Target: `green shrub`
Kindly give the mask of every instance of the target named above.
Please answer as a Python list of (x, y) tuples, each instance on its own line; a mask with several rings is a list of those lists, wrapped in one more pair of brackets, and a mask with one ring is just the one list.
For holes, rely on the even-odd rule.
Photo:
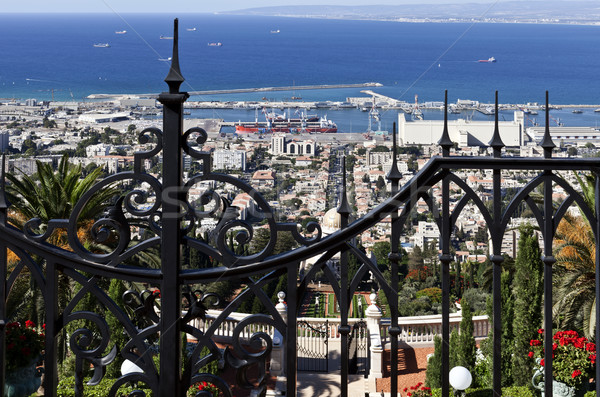
[(424, 296), (428, 297), (431, 301), (433, 303), (441, 303), (442, 293), (441, 289), (436, 287), (431, 287), (433, 288), (426, 288), (421, 290), (416, 293), (416, 297), (419, 298), (423, 296)]
[[(83, 397), (103, 397), (107, 396), (116, 379), (110, 378), (104, 378), (97, 386), (87, 386), (85, 382), (89, 381), (89, 378), (84, 379), (84, 388)], [(74, 392), (75, 380), (74, 376), (66, 377), (61, 378), (57, 389), (57, 397), (68, 397), (75, 396)], [(134, 390), (141, 390), (145, 392), (148, 397), (152, 395), (151, 389), (144, 388), (144, 384), (138, 384), (136, 388), (126, 385), (122, 386), (116, 395), (120, 397), (122, 396), (126, 396)]]

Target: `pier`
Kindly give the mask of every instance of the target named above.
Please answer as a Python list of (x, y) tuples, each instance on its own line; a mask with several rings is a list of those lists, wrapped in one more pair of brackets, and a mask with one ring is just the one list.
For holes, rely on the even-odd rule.
[[(200, 95), (211, 95), (226, 94), (241, 93), (264, 92), (284, 91), (303, 90), (330, 89), (352, 88), (371, 87), (382, 87), (382, 83), (372, 82), (366, 82), (368, 83), (338, 84), (307, 85), (293, 86), (271, 87), (233, 89), (219, 90), (192, 91), (188, 92), (190, 96)], [(151, 93), (147, 94), (128, 95), (110, 94), (92, 94), (86, 97), (88, 99), (105, 99), (121, 97), (130, 97), (157, 98), (159, 94), (157, 93)]]

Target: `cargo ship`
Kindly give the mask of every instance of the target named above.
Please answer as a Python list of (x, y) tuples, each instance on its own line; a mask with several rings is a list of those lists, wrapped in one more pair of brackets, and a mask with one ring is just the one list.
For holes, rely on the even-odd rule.
[(266, 121), (259, 122), (257, 117), (254, 122), (239, 122), (235, 124), (236, 133), (327, 133), (333, 133), (337, 132), (337, 125), (325, 116), (321, 117), (314, 115), (307, 116), (303, 112), (299, 118), (286, 118), (285, 114), (279, 115), (272, 112), (267, 114), (263, 109), (265, 115)]

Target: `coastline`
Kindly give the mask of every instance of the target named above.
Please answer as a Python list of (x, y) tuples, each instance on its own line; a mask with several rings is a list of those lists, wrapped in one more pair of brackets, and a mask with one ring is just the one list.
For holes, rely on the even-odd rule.
[(229, 15), (253, 17), (273, 17), (321, 20), (335, 20), (385, 22), (410, 23), (419, 24), (435, 23), (444, 24), (469, 24), (473, 23), (480, 24), (513, 24), (536, 25), (554, 25), (577, 26), (596, 26), (600, 27), (600, 21), (596, 20), (592, 21), (564, 20), (553, 21), (542, 18), (536, 19), (526, 19), (522, 20), (497, 18), (425, 18), (409, 17), (387, 18), (366, 18), (342, 16), (308, 15), (282, 14), (253, 14), (249, 15), (241, 13), (214, 13), (217, 15)]

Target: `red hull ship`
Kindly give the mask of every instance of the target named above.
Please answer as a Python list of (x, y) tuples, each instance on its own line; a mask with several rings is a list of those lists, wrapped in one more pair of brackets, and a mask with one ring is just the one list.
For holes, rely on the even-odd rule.
[(267, 120), (261, 123), (257, 120), (254, 122), (240, 122), (235, 125), (236, 133), (333, 133), (337, 132), (337, 125), (326, 117), (310, 116), (305, 116), (302, 114), (300, 118), (285, 118), (285, 115), (277, 115), (273, 113), (265, 114)]

